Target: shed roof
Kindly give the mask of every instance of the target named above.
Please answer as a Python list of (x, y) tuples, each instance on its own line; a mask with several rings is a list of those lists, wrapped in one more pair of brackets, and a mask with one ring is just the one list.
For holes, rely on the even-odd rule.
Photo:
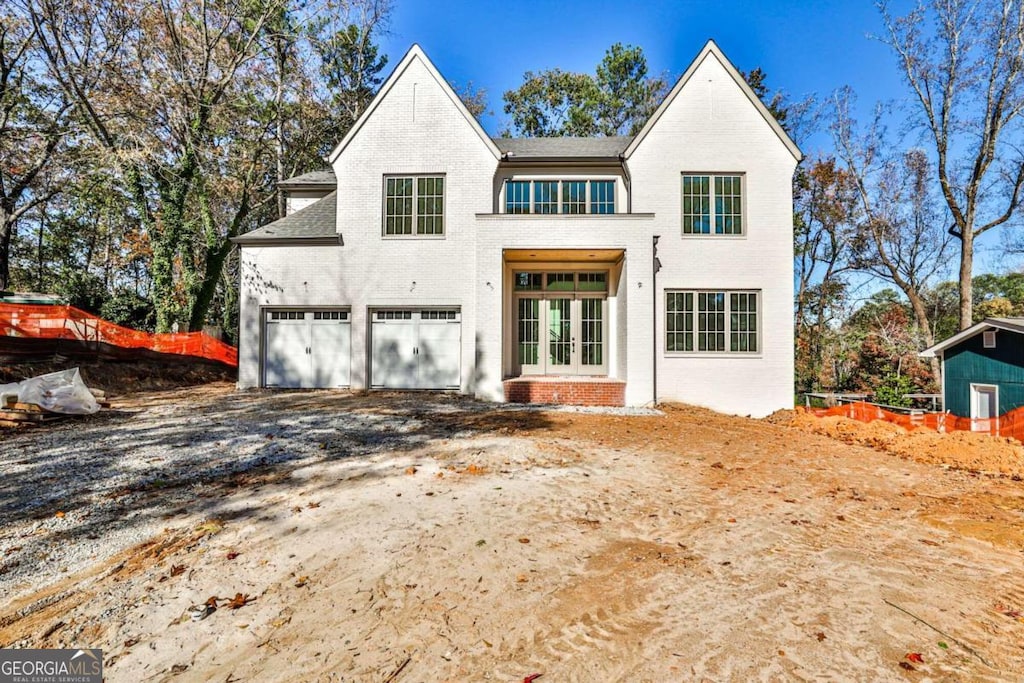
[(569, 160), (604, 159), (617, 160), (633, 138), (620, 136), (609, 137), (544, 137), (522, 138), (492, 138), (506, 160), (538, 160), (565, 159)]
[(936, 344), (921, 352), (918, 356), (929, 358), (978, 334), (993, 329), (1000, 329), (1024, 335), (1024, 317), (1004, 317), (1002, 318), (988, 318), (945, 340)]
[(337, 232), (336, 217), (337, 191), (333, 191), (323, 198), (300, 210), (248, 233), (235, 237), (232, 241), (240, 245), (280, 244), (285, 242), (298, 243), (340, 243), (340, 237)]
[(337, 181), (333, 169), (329, 168), (310, 172), (289, 178), (278, 183), (279, 187), (285, 189), (334, 189), (337, 185)]

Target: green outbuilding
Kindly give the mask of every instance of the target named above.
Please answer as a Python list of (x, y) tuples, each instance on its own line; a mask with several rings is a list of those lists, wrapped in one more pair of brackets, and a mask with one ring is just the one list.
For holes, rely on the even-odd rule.
[(924, 351), (920, 355), (928, 358), (936, 356), (940, 359), (942, 370), (942, 391), (945, 410), (957, 416), (980, 420), (995, 418), (1024, 405), (1024, 318), (988, 318)]

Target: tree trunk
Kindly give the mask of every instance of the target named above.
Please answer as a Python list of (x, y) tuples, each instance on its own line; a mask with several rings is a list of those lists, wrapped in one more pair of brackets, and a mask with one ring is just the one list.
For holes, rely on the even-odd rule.
[(962, 231), (960, 235), (961, 243), (959, 277), (960, 302), (959, 311), (959, 328), (962, 332), (973, 324), (973, 283), (972, 279), (973, 263), (973, 242), (974, 236), (970, 228)]
[(0, 203), (0, 290), (5, 290), (9, 288), (10, 264), (10, 247), (12, 239), (14, 227), (14, 222), (11, 216), (11, 211), (4, 205)]

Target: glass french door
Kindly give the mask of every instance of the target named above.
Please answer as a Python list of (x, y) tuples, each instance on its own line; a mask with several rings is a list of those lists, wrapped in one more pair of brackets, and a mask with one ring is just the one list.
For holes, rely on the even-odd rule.
[(520, 374), (529, 375), (545, 374), (552, 375), (607, 375), (607, 298), (598, 296), (560, 295), (519, 295), (516, 304), (516, 361)]

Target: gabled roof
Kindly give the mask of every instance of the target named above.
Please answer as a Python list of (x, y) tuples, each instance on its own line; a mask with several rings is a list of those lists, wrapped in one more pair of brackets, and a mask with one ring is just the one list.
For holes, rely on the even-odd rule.
[(430, 74), (495, 157), (500, 159), (500, 152), (477, 120), (466, 108), (461, 99), (437, 70), (418, 44), (413, 44), (383, 84), (367, 108), (359, 117), (327, 159), (332, 165), (373, 114), (376, 109), (412, 63), (416, 60), (420, 60)]
[(231, 239), (234, 243), (242, 245), (278, 245), (286, 243), (313, 244), (341, 244), (340, 236), (337, 232), (336, 219), (337, 191), (334, 191), (306, 207), (255, 230)]
[(920, 352), (919, 356), (929, 358), (978, 334), (993, 329), (1000, 329), (1024, 335), (1024, 317), (1012, 317), (1010, 318), (987, 318), (959, 333)]
[(546, 161), (563, 159), (568, 160), (608, 159), (617, 161), (631, 140), (631, 137), (538, 137), (534, 138), (492, 138), (506, 161), (518, 161), (535, 160)]
[(278, 183), (278, 187), (284, 189), (334, 189), (337, 185), (337, 181), (333, 169), (324, 169), (313, 171), (289, 178)]
[(709, 40), (695, 58), (654, 113), (624, 151), (626, 158), (631, 155), (654, 126), (692, 77), (704, 60), (711, 56), (719, 61), (733, 80), (755, 107), (796, 160), (800, 161), (804, 156), (796, 144), (782, 128), (732, 64), (713, 40)]

